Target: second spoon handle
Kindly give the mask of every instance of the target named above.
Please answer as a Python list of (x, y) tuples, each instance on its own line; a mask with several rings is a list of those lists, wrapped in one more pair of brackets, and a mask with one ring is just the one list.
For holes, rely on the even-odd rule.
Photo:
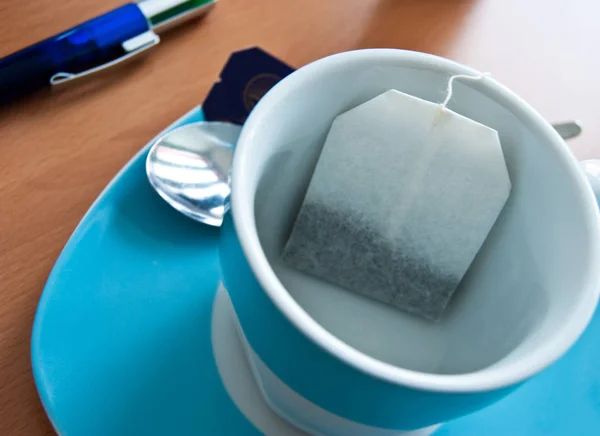
[(556, 123), (552, 124), (552, 125), (562, 138), (566, 140), (573, 138), (579, 135), (582, 130), (581, 126), (578, 122), (572, 121), (570, 122)]

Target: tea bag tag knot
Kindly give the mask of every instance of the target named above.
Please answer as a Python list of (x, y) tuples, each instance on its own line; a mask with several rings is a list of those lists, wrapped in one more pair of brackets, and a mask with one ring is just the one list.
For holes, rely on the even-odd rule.
[(455, 80), (477, 81), (491, 76), (490, 72), (486, 72), (475, 76), (465, 75), (454, 75), (449, 78), (445, 100), (441, 103), (442, 109), (446, 109), (448, 104), (453, 96), (453, 85)]

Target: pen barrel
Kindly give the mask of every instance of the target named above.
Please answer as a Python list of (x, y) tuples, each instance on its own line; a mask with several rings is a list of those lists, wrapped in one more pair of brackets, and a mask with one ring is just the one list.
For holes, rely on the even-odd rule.
[(48, 40), (46, 40), (15, 53), (0, 61), (0, 102), (7, 102), (18, 98), (44, 86), (49, 85), (50, 78), (56, 71), (56, 67), (54, 63), (47, 53), (52, 43)]
[(7, 102), (43, 87), (50, 86), (52, 76), (57, 73), (77, 74), (111, 61), (124, 54), (122, 43), (149, 30), (149, 23), (136, 4), (130, 3), (22, 50), (0, 60), (0, 102)]

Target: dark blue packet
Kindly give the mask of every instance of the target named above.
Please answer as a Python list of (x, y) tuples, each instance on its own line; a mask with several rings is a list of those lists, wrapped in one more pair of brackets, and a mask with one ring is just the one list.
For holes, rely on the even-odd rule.
[(205, 118), (209, 121), (224, 121), (242, 125), (251, 111), (259, 100), (279, 81), (294, 71), (291, 67), (257, 47), (232, 53), (220, 74), (221, 81), (214, 84), (202, 106)]

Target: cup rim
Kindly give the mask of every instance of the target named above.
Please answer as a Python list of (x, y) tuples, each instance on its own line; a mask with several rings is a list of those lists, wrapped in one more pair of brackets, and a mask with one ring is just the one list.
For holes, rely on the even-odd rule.
[(243, 181), (246, 177), (252, 152), (252, 143), (259, 127), (270, 121), (266, 117), (269, 107), (285, 98), (288, 93), (307, 79), (357, 63), (410, 66), (452, 74), (476, 75), (480, 72), (450, 60), (433, 55), (397, 49), (364, 49), (336, 54), (319, 60), (299, 69), (281, 81), (261, 99), (245, 123), (238, 141), (233, 162), (231, 203), (234, 226), (243, 251), (253, 273), (269, 298), (293, 326), (319, 347), (357, 370), (389, 383), (425, 390), (444, 392), (477, 392), (503, 388), (522, 381), (544, 369), (566, 352), (581, 335), (590, 321), (597, 305), (600, 286), (600, 269), (593, 266), (600, 264), (600, 216), (591, 188), (571, 151), (551, 125), (527, 103), (507, 88), (492, 79), (486, 83), (495, 93), (500, 95), (511, 111), (543, 135), (554, 152), (559, 154), (578, 189), (586, 226), (590, 235), (587, 272), (580, 300), (576, 303), (566, 322), (557, 330), (553, 338), (516, 361), (463, 374), (449, 375), (428, 373), (405, 369), (373, 358), (342, 341), (319, 324), (293, 299), (273, 271), (262, 249), (257, 233), (254, 212), (254, 198)]

